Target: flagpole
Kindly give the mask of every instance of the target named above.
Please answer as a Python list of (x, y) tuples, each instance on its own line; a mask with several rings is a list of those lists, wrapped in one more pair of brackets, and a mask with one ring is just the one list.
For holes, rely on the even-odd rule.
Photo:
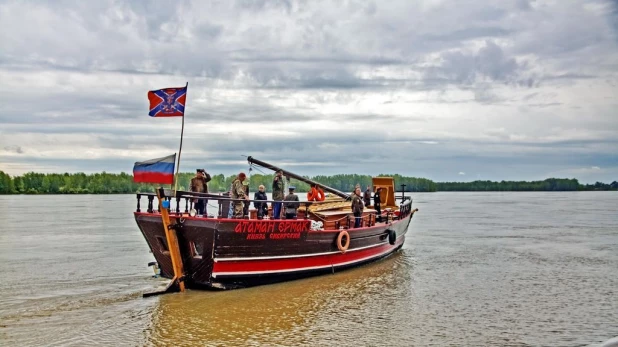
[[(183, 111), (181, 132), (180, 145), (178, 156), (176, 171), (175, 180), (174, 178), (175, 183), (174, 192), (174, 197), (176, 194), (178, 183), (178, 175), (180, 166), (180, 162), (182, 146), (184, 129), (184, 122), (185, 116)], [(186, 91), (184, 95), (188, 94), (188, 81), (186, 84)], [(185, 111), (186, 113), (186, 104), (187, 104), (186, 100), (187, 100), (185, 95)]]

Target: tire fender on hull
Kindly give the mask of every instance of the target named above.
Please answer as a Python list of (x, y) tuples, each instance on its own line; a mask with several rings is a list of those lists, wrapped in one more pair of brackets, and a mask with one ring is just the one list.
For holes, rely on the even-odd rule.
[(395, 230), (389, 229), (388, 230), (388, 234), (389, 244), (394, 245), (396, 242), (397, 235)]

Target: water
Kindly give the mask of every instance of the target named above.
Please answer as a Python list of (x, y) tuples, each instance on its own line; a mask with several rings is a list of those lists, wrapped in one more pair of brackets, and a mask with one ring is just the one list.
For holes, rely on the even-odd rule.
[(176, 346), (181, 345), (220, 346), (285, 346), (300, 345), (323, 346), (486, 346), (598, 346), (618, 333), (618, 194), (611, 192), (568, 192), (562, 193), (436, 193), (414, 194), (414, 206), (419, 208), (402, 251), (380, 262), (346, 272), (273, 285), (223, 292), (192, 291), (142, 299), (142, 292), (158, 286), (166, 280), (153, 278), (147, 263), (153, 259), (132, 217), (136, 199), (133, 195), (83, 196), (0, 196), (0, 345), (55, 346)]

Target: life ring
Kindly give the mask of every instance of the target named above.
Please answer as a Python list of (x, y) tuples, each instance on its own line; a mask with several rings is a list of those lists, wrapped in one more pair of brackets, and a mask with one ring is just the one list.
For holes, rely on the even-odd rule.
[(310, 201), (324, 201), (325, 197), (324, 191), (320, 188), (312, 187), (308, 193), (307, 191), (307, 200)]
[(395, 231), (391, 229), (388, 230), (389, 234), (388, 233), (389, 242), (392, 246), (393, 245), (395, 244), (397, 236)]
[[(350, 243), (350, 239), (349, 235), (347, 231), (343, 230), (339, 234), (337, 238), (337, 246), (339, 250), (343, 253), (345, 253), (346, 252), (348, 248)], [(345, 244), (342, 244), (343, 239), (345, 236)]]
[(316, 188), (312, 187), (308, 193), (307, 191), (307, 199), (308, 201), (312, 201), (316, 200), (317, 196), (317, 192)]
[(316, 190), (316, 194), (315, 199), (318, 201), (324, 201), (325, 197), (325, 193), (324, 192), (321, 188), (317, 188)]

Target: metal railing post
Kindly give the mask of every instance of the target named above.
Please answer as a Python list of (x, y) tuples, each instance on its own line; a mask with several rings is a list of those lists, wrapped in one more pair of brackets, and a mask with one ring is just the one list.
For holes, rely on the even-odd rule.
[(141, 198), (141, 194), (137, 194), (137, 207), (136, 212), (141, 212), (140, 202)]
[(154, 196), (150, 195), (148, 197), (148, 205), (147, 212), (149, 213), (153, 213), (153, 204)]

